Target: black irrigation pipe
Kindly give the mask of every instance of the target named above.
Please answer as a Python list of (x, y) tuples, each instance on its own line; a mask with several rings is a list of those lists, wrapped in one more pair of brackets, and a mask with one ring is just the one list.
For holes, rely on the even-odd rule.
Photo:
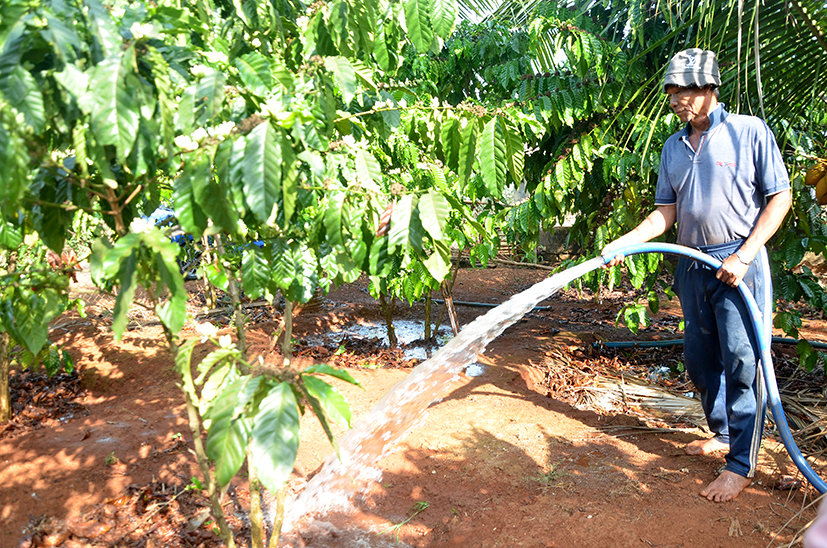
[[(596, 347), (602, 345), (608, 348), (641, 348), (666, 347), (685, 344), (683, 339), (675, 339), (671, 340), (641, 341), (620, 341), (598, 342), (592, 344)], [(498, 306), (502, 303), (485, 303), (461, 301), (454, 300), (452, 304), (462, 306), (486, 308), (493, 308)], [(779, 337), (772, 337), (772, 344), (796, 345), (801, 341), (798, 339)], [(813, 348), (827, 350), (827, 342), (813, 341), (808, 341)], [(546, 306), (536, 306), (531, 310), (538, 311), (545, 311), (550, 310), (554, 307)], [(444, 303), (444, 300), (438, 299), (432, 299), (433, 302), (440, 304)]]
[[(593, 346), (597, 347), (602, 345), (608, 348), (641, 348), (664, 347), (680, 345), (684, 344), (684, 339), (672, 339), (668, 340), (640, 341), (619, 341), (597, 342), (593, 343)], [(799, 339), (776, 337), (772, 337), (772, 343), (779, 344), (795, 345), (799, 343)], [(813, 348), (823, 349), (827, 349), (827, 343), (816, 341), (808, 341)]]
[[(459, 301), (453, 300), (453, 305), (458, 305), (470, 307), (490, 308), (494, 308), (498, 306), (503, 303), (485, 303), (473, 302)], [(545, 311), (553, 309), (549, 306), (535, 306), (530, 310), (537, 311)], [(445, 300), (437, 299), (432, 299), (432, 302), (439, 304), (443, 304)]]

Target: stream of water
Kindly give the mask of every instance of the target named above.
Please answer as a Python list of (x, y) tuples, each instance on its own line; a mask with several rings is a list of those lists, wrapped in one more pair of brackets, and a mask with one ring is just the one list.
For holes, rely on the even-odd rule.
[(597, 257), (553, 276), (514, 296), (506, 302), (474, 320), (429, 359), (417, 366), (408, 377), (391, 388), (371, 410), (339, 439), (340, 453), (339, 458), (334, 454), (328, 457), (320, 472), (308, 482), (303, 492), (289, 504), (282, 531), (288, 533), (303, 516), (327, 513), (333, 511), (346, 511), (352, 507), (351, 497), (370, 484), (380, 480), (381, 472), (376, 466), (380, 460), (391, 452), (400, 441), (419, 424), (431, 404), (442, 397), (463, 369), (476, 360), (488, 344), (537, 305), (574, 280), (601, 266), (604, 260)]

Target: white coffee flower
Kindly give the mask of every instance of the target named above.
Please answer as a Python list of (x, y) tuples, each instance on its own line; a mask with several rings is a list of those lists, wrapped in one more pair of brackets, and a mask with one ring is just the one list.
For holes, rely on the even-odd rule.
[(232, 340), (230, 335), (222, 335), (219, 339), (219, 344), (221, 348), (229, 348), (232, 344)]
[(208, 51), (200, 53), (211, 63), (216, 64), (225, 64), (228, 62), (228, 58), (226, 54), (222, 52), (216, 51)]
[(182, 151), (187, 152), (193, 151), (198, 149), (199, 147), (198, 143), (189, 136), (184, 135), (180, 135), (174, 138), (175, 145), (179, 147)]
[(194, 65), (191, 69), (191, 73), (197, 78), (202, 78), (213, 73), (214, 71), (212, 68), (202, 64), (197, 64), (199, 65)]
[(259, 38), (258, 39), (257, 37), (252, 39), (251, 44), (254, 48), (258, 48), (261, 46), (261, 42)]
[(235, 123), (231, 121), (226, 121), (213, 128), (211, 128), (209, 132), (212, 137), (223, 138), (227, 136), (232, 132), (235, 127)]
[(204, 343), (209, 339), (213, 338), (217, 335), (218, 331), (217, 327), (212, 324), (208, 323), (200, 323), (195, 326), (196, 331), (202, 336), (200, 343)]
[(30, 247), (35, 245), (39, 240), (39, 236), (37, 232), (33, 232), (25, 235), (24, 238), (24, 244)]
[(139, 217), (136, 217), (131, 221), (130, 226), (130, 232), (138, 234), (147, 232), (151, 230), (153, 226), (150, 222), (146, 220)]
[(136, 40), (146, 37), (154, 38), (158, 37), (158, 33), (152, 23), (140, 23), (136, 22), (131, 25), (130, 30), (131, 33)]
[(353, 136), (349, 134), (350, 135), (345, 135), (342, 139), (347, 146), (351, 147), (355, 146), (356, 141), (354, 137)]
[(192, 139), (197, 142), (201, 142), (209, 136), (207, 130), (200, 127), (195, 129), (191, 135)]

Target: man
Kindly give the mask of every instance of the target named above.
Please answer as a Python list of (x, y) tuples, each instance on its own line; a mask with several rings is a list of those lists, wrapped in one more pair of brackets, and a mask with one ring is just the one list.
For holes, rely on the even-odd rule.
[[(748, 311), (736, 287), (743, 279), (755, 297), (762, 314), (765, 336), (770, 336), (772, 292), (765, 243), (778, 230), (791, 204), (790, 181), (772, 132), (760, 118), (727, 113), (717, 96), (721, 81), (714, 52), (688, 48), (672, 57), (663, 84), (673, 110), (686, 126), (667, 140), (663, 149), (655, 200), (656, 209), (637, 227), (606, 246), (602, 254), (607, 257), (620, 247), (652, 240), (677, 223), (677, 243), (698, 249), (722, 261), (719, 271), (685, 258), (680, 258), (675, 273), (675, 286), (685, 318), (684, 366), (698, 390), (713, 438), (693, 441), (684, 448), (688, 454), (703, 455), (726, 450), (726, 466), (720, 475), (700, 492), (705, 498), (717, 502), (732, 500), (750, 483), (756, 469), (766, 406), (757, 347)], [(622, 263), (623, 256), (616, 256), (607, 266)]]

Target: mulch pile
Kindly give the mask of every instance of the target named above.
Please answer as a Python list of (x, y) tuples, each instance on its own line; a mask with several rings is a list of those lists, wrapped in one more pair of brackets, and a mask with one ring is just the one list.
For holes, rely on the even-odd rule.
[(51, 378), (42, 373), (26, 370), (22, 372), (11, 372), (9, 383), (12, 406), (12, 419), (8, 422), (0, 425), (0, 439), (12, 437), (31, 430), (54, 426), (59, 423), (88, 413), (84, 406), (76, 401), (85, 391), (77, 372), (56, 374)]
[(309, 345), (305, 343), (300, 343), (294, 348), (295, 356), (323, 360), (329, 365), (339, 368), (345, 367), (350, 368), (412, 368), (419, 364), (420, 360), (406, 356), (403, 348), (389, 349), (383, 339), (379, 338), (362, 339), (345, 336), (340, 342), (328, 345)]
[[(202, 491), (191, 486), (173, 486), (158, 482), (142, 486), (131, 485), (120, 496), (95, 506), (78, 516), (64, 520), (50, 517), (30, 524), (26, 535), (21, 540), (17, 548), (46, 547), (79, 548), (97, 547), (148, 548), (211, 548), (225, 545), (216, 534), (217, 528), (210, 518), (209, 501)], [(243, 542), (245, 529), (249, 529), (236, 515), (236, 510), (240, 515), (239, 498), (232, 489), (224, 507), (231, 528), (242, 533), (239, 546), (247, 546)]]

